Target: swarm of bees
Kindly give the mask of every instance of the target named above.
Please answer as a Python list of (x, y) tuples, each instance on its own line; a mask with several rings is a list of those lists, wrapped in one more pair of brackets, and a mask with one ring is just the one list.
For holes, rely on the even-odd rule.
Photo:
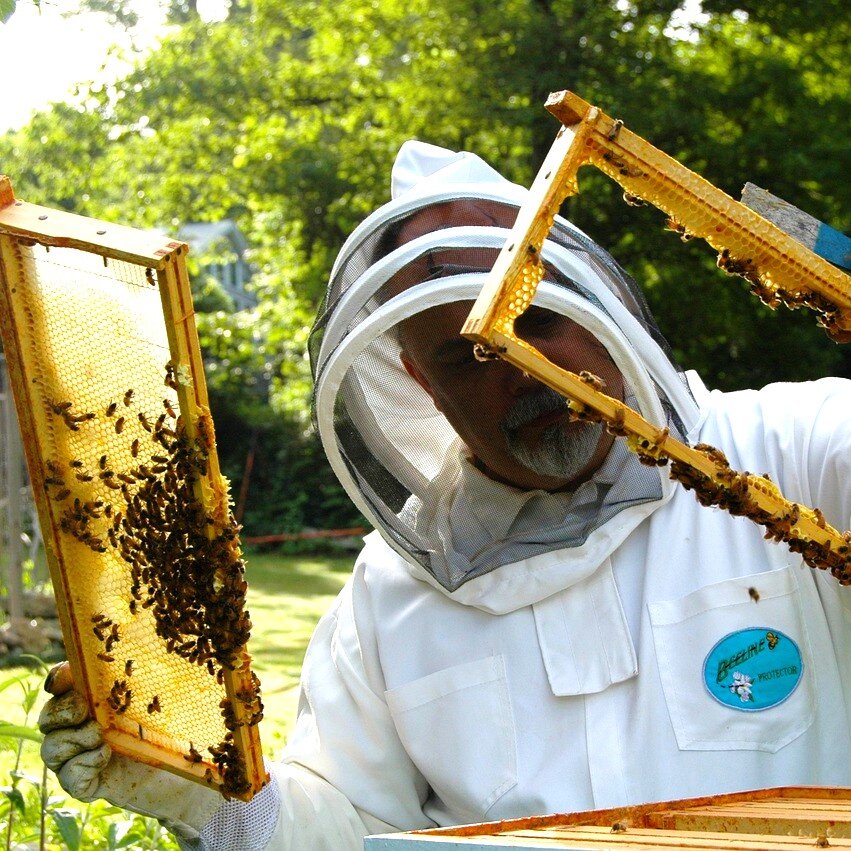
[(818, 314), (818, 323), (829, 332), (835, 330), (840, 313), (839, 307), (821, 294), (805, 289), (795, 293), (764, 280), (751, 258), (743, 259), (732, 257), (730, 250), (725, 248), (719, 254), (717, 260), (718, 267), (729, 274), (741, 276), (750, 283), (750, 292), (772, 310), (782, 305), (792, 310), (806, 307)]
[[(735, 516), (745, 516), (766, 528), (765, 539), (786, 543), (791, 552), (799, 553), (810, 567), (828, 570), (842, 585), (851, 585), (851, 532), (842, 533), (843, 543), (834, 548), (827, 542), (823, 543), (803, 536), (796, 528), (802, 509), (795, 503), (780, 517), (761, 509), (753, 498), (752, 489), (762, 483), (772, 484), (768, 479), (734, 471), (721, 451), (706, 444), (698, 444), (694, 448), (703, 453), (717, 466), (714, 480), (687, 464), (676, 460), (672, 461), (670, 475), (687, 489), (694, 490), (696, 498), (703, 506), (717, 505)], [(821, 510), (813, 509), (811, 514), (818, 526), (825, 529), (826, 523)]]
[[(247, 584), (236, 538), (239, 528), (231, 516), (224, 525), (204, 508), (195, 493), (200, 479), (207, 475), (213, 440), (209, 417), (202, 414), (195, 423), (196, 436), (190, 439), (183, 419), (167, 397), (158, 416), (138, 410), (137, 421), (150, 436), (151, 447), (144, 451), (137, 436), (129, 445), (129, 455), (136, 463), (128, 469), (114, 470), (106, 453), (89, 470), (81, 459), (71, 459), (65, 470), (55, 461), (46, 461), (45, 489), (59, 508), (60, 528), (96, 553), (115, 552), (129, 568), (129, 610), (132, 616), (149, 609), (158, 635), (169, 652), (205, 669), (222, 684), (225, 670), (234, 670), (242, 664), (242, 649), (248, 639), (252, 625), (244, 606)], [(240, 795), (250, 788), (243, 759), (232, 738), (238, 726), (258, 724), (262, 716), (258, 679), (252, 674), (250, 686), (242, 689), (236, 698), (248, 709), (238, 718), (229, 700), (223, 700), (221, 708), (228, 738), (210, 749), (211, 759), (221, 772), (224, 793)], [(116, 662), (115, 647), (121, 638), (119, 625), (102, 613), (92, 616), (92, 632), (104, 645), (97, 658), (106, 663)], [(127, 683), (134, 671), (134, 660), (125, 660), (122, 678), (116, 679), (106, 703), (119, 715), (131, 705), (132, 692)], [(134, 406), (135, 390), (127, 389), (122, 398), (101, 409), (117, 434), (121, 434), (131, 414), (116, 416), (118, 410)], [(51, 410), (72, 432), (98, 417), (94, 412), (76, 415), (70, 402), (51, 403)], [(108, 488), (115, 497), (85, 499), (71, 496), (79, 485)], [(170, 361), (166, 368), (165, 386), (176, 387), (175, 368)], [(147, 714), (162, 711), (159, 695), (153, 695), (147, 704)], [(193, 763), (203, 758), (192, 745), (187, 758)]]
[[(841, 314), (839, 306), (821, 294), (805, 289), (798, 292), (791, 292), (770, 282), (760, 272), (753, 258), (734, 257), (728, 248), (723, 248), (717, 256), (717, 266), (728, 274), (740, 276), (750, 283), (750, 292), (771, 309), (784, 306), (790, 309), (809, 308), (817, 314), (817, 321), (833, 339), (845, 341), (845, 332), (839, 331), (838, 325)], [(630, 169), (626, 160), (610, 151), (602, 153), (601, 170), (615, 177), (643, 177), (643, 172), (636, 168)], [(681, 223), (670, 217), (665, 221), (665, 227), (679, 235), (685, 243), (695, 236)], [(627, 190), (623, 194), (623, 199), (629, 206), (642, 206), (648, 203), (644, 198)]]

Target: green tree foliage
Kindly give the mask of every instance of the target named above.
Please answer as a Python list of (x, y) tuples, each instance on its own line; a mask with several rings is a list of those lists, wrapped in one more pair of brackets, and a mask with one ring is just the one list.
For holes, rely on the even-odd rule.
[[(269, 435), (270, 444), (260, 444), (270, 465), (294, 464), (292, 446), (310, 457), (306, 336), (336, 251), (353, 227), (388, 196), (389, 167), (401, 141), (411, 137), (479, 153), (518, 183), (529, 184), (558, 127), (542, 106), (548, 92), (568, 87), (625, 121), (629, 127), (735, 196), (749, 179), (841, 229), (847, 228), (849, 152), (843, 120), (848, 111), (849, 75), (844, 59), (849, 27), (840, 3), (794, 4), (706, 0), (701, 22), (681, 22), (677, 0), (446, 0), (232, 1), (226, 21), (208, 26), (198, 18), (194, 2), (168, 0), (166, 11), (175, 24), (158, 49), (116, 85), (83, 89), (76, 104), (58, 106), (0, 141), (0, 168), (12, 174), (19, 196), (97, 216), (173, 231), (184, 221), (234, 217), (250, 240), (259, 308), (245, 315), (222, 310), (200, 317), (217, 417), (240, 448), (225, 465), (238, 481), (248, 434)], [(745, 282), (721, 276), (706, 245), (681, 244), (657, 211), (624, 206), (618, 186), (591, 170), (563, 211), (615, 254), (640, 282), (680, 360), (723, 388), (836, 373), (851, 374), (851, 361), (816, 328), (811, 314), (771, 313), (746, 294)], [(324, 508), (283, 487), (275, 498), (299, 509), (291, 524), (324, 525), (323, 510), (344, 521), (331, 490)], [(96, 0), (115, 19), (127, 10), (121, 0)], [(264, 533), (274, 519), (256, 520)]]

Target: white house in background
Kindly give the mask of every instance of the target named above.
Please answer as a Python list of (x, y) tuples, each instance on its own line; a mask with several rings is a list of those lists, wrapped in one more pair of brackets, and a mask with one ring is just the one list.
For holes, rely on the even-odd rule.
[(211, 275), (220, 283), (227, 294), (232, 298), (237, 311), (256, 306), (257, 300), (254, 294), (246, 291), (245, 285), (251, 276), (251, 269), (244, 257), (247, 246), (246, 240), (232, 219), (224, 219), (217, 222), (187, 222), (180, 230), (178, 236), (189, 245), (191, 254), (201, 261), (203, 272)]

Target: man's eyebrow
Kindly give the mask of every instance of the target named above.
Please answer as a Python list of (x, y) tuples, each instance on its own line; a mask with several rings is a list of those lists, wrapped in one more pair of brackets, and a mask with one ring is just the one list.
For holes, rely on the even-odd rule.
[(435, 360), (440, 360), (466, 352), (473, 345), (470, 341), (460, 336), (445, 341), (432, 351), (431, 357)]

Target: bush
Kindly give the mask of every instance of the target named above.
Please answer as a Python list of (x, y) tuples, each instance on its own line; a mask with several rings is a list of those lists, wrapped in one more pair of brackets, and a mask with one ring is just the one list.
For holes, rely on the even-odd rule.
[[(9, 707), (16, 707), (14, 720), (0, 720), (0, 841), (5, 849), (69, 849), (75, 851), (86, 849), (159, 849), (163, 851), (178, 851), (177, 843), (156, 821), (122, 810), (103, 801), (84, 804), (69, 798), (41, 762), (38, 751), (42, 736), (34, 719), (37, 700), (47, 667), (42, 661), (31, 657), (36, 670), (19, 670), (0, 680), (0, 693), (4, 697), (2, 713), (9, 713)], [(19, 703), (9, 702), (9, 691), (20, 690)]]

